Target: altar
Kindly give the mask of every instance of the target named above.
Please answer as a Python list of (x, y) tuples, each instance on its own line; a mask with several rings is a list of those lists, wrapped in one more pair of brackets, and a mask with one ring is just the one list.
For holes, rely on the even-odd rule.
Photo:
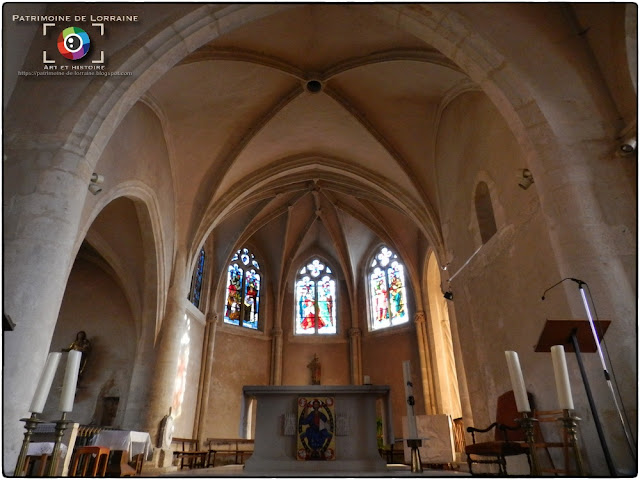
[(377, 423), (376, 402), (381, 400), (384, 442), (391, 445), (394, 439), (390, 399), (390, 387), (374, 385), (354, 386), (309, 385), (305, 386), (243, 386), (243, 411), (241, 423), (241, 436), (250, 439), (251, 427), (250, 423), (252, 407), (256, 405), (255, 437), (254, 452), (245, 465), (245, 472), (260, 474), (296, 473), (302, 475), (306, 472), (310, 474), (348, 472), (381, 472), (386, 470), (386, 463), (379, 454), (377, 442)]

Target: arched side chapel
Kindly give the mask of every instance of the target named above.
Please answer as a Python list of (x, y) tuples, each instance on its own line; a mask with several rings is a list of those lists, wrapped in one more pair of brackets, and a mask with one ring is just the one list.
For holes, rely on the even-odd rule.
[[(71, 418), (84, 424), (109, 422), (122, 428), (149, 431), (154, 439), (161, 419), (173, 407), (177, 436), (205, 438), (236, 436), (242, 384), (308, 384), (307, 362), (317, 353), (323, 364), (323, 384), (360, 384), (365, 374), (376, 384), (390, 384), (396, 432), (405, 410), (400, 362), (410, 359), (419, 387), (417, 413), (461, 415), (465, 426), (491, 423), (497, 396), (511, 388), (505, 369), (504, 350), (518, 350), (528, 387), (545, 409), (557, 407), (550, 357), (532, 349), (546, 319), (584, 318), (584, 308), (572, 285), (559, 286), (541, 303), (540, 294), (565, 276), (587, 280), (600, 318), (613, 320), (605, 341), (632, 426), (637, 416), (636, 323), (636, 156), (616, 153), (623, 137), (636, 130), (637, 78), (627, 59), (636, 57), (635, 5), (474, 4), (350, 5), (164, 5), (110, 5), (111, 12), (135, 8), (144, 22), (126, 26), (108, 25), (114, 33), (105, 45), (111, 71), (132, 72), (127, 76), (58, 78), (17, 76), (18, 71), (41, 70), (48, 39), (39, 35), (39, 24), (10, 22), (5, 68), (4, 203), (4, 312), (17, 324), (4, 334), (3, 471), (10, 474), (18, 456), (28, 409), (48, 352), (63, 349), (80, 329), (87, 331), (95, 346)], [(294, 280), (296, 269), (315, 254), (332, 263), (337, 279), (338, 334), (325, 338), (295, 336)], [(411, 316), (408, 323), (378, 331), (369, 328), (366, 264), (380, 244), (388, 245), (404, 263)], [(259, 253), (264, 276), (260, 328), (254, 331), (223, 323), (227, 265), (234, 252), (249, 245)], [(574, 359), (568, 357), (586, 461), (593, 476), (607, 472)], [(636, 471), (606, 386), (592, 382), (620, 474)], [(496, 233), (482, 243), (473, 198), (479, 181), (485, 182), (496, 219)], [(196, 261), (203, 245), (207, 254), (201, 310), (187, 302)], [(76, 4), (33, 7), (31, 14), (60, 14), (90, 8)], [(56, 419), (59, 391), (54, 388), (42, 416)], [(94, 171), (106, 177), (101, 192), (93, 196), (87, 189)], [(525, 191), (518, 186), (518, 172), (527, 167), (536, 182)], [(596, 358), (585, 359), (590, 371), (598, 372)], [(454, 301), (443, 301), (442, 292), (451, 289)]]

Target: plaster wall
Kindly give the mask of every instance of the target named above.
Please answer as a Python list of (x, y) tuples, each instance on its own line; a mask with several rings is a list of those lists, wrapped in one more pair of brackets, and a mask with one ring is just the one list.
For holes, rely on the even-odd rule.
[[(121, 427), (130, 387), (131, 375), (135, 353), (135, 332), (131, 310), (121, 288), (110, 275), (93, 263), (78, 257), (75, 262), (70, 275), (52, 340), (50, 350), (58, 351), (69, 346), (75, 338), (78, 331), (84, 330), (92, 344), (92, 349), (84, 372), (78, 387), (73, 411), (67, 417), (82, 424), (100, 424), (103, 397), (120, 397), (116, 418), (112, 425)], [(42, 417), (53, 420), (60, 418), (59, 402), (66, 358), (64, 353)]]
[[(546, 221), (541, 211), (535, 183), (526, 191), (517, 186), (519, 169), (525, 168), (520, 151), (507, 127), (489, 102), (479, 94), (466, 94), (455, 100), (443, 114), (439, 136), (438, 159), (441, 205), (449, 206), (441, 212), (446, 248), (451, 255), (450, 275), (456, 275), (449, 285), (454, 294), (453, 306), (466, 370), (473, 417), (464, 423), (486, 426), (495, 419), (494, 407), (497, 396), (511, 388), (504, 355), (504, 350), (515, 350), (519, 354), (527, 389), (534, 394), (539, 409), (556, 409), (557, 405), (552, 364), (549, 353), (535, 353), (535, 346), (547, 319), (574, 319), (568, 300), (578, 296), (576, 285), (561, 285), (546, 295), (545, 302), (541, 300), (542, 293), (561, 278), (550, 243)], [(577, 414), (590, 420), (581, 425), (593, 474), (601, 474), (606, 472), (583, 385), (574, 356), (569, 356), (568, 363)], [(465, 263), (479, 247), (473, 199), (476, 182), (483, 179), (489, 183), (498, 231), (475, 255), (463, 269)], [(615, 424), (613, 407), (605, 389), (605, 382), (599, 382), (592, 387), (600, 408), (610, 423), (609, 440), (620, 446), (614, 454), (614, 461), (622, 461), (625, 455), (621, 434)], [(585, 359), (587, 371), (594, 375), (599, 371), (596, 359), (592, 354)], [(635, 405), (630, 405), (632, 418), (635, 414)], [(635, 349), (628, 348), (629, 355), (635, 354)], [(482, 133), (475, 127), (483, 124)]]
[(420, 364), (415, 337), (415, 329), (412, 324), (397, 329), (367, 334), (362, 335), (362, 370), (364, 375), (369, 375), (373, 385), (389, 385), (391, 389), (391, 402), (394, 432), (395, 437), (402, 437), (402, 416), (407, 416), (407, 403), (406, 403), (402, 362), (406, 360), (410, 360), (414, 387), (413, 390), (415, 401), (414, 411), (416, 415), (426, 414), (425, 403), (420, 378)]
[[(518, 350), (528, 382), (540, 381), (547, 387), (546, 373), (532, 371), (533, 366), (542, 364), (540, 354), (534, 354), (532, 350), (547, 317), (552, 319), (557, 311), (567, 312), (557, 296), (549, 295), (548, 303), (541, 304), (540, 297), (544, 289), (556, 282), (554, 260), (537, 199), (535, 183), (527, 191), (517, 187), (519, 169), (526, 168), (519, 149), (507, 126), (482, 94), (471, 93), (461, 96), (449, 105), (442, 118), (439, 139), (437, 166), (441, 178), (440, 189), (441, 205), (448, 205), (441, 212), (446, 245), (451, 257), (449, 284), (454, 296), (453, 304), (469, 385), (469, 391), (475, 422), (488, 422), (494, 415), (492, 408), (498, 395), (511, 388), (504, 356), (504, 350)], [(473, 197), (478, 180), (486, 181), (489, 185), (498, 232), (471, 258), (480, 246)], [(534, 388), (544, 395), (553, 394), (554, 388)], [(480, 132), (476, 127), (479, 123), (486, 127)]]
[(268, 338), (260, 334), (253, 335), (242, 332), (238, 334), (237, 327), (222, 324), (218, 327), (215, 340), (212, 376), (209, 399), (209, 407), (204, 420), (204, 433), (203, 437), (234, 438), (238, 437), (241, 414), (242, 391), (243, 385), (268, 385), (270, 373), (270, 355), (271, 343)]

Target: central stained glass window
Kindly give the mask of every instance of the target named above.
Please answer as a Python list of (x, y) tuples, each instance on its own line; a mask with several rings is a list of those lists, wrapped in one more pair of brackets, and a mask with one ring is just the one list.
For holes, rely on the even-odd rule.
[(331, 269), (320, 260), (316, 258), (311, 260), (308, 264), (301, 268), (296, 277), (295, 288), (296, 301), (295, 306), (295, 333), (304, 335), (321, 334), (333, 334), (337, 333), (336, 324), (336, 281)]

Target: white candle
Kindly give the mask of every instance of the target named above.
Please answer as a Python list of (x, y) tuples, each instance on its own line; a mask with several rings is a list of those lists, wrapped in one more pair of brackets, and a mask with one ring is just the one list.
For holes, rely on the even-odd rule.
[(47, 358), (44, 370), (41, 374), (29, 411), (33, 413), (42, 413), (45, 404), (48, 397), (53, 380), (61, 357), (61, 352), (50, 352)]
[(411, 366), (410, 361), (403, 361), (403, 375), (405, 387), (405, 397), (407, 401), (407, 416), (409, 435), (409, 439), (418, 439), (417, 426), (413, 406), (408, 403), (409, 398), (413, 396), (413, 392), (411, 378)]
[(556, 345), (551, 347), (551, 352), (558, 399), (561, 408), (564, 409), (573, 410), (574, 408), (565, 355), (564, 347), (561, 345)]
[(505, 351), (505, 354), (509, 371), (511, 382), (516, 402), (518, 412), (529, 412), (531, 411), (523, 376), (520, 366), (519, 358), (517, 353), (513, 351)]
[(368, 375), (364, 375), (363, 385), (370, 385), (371, 383), (370, 376)]
[(62, 393), (60, 399), (60, 410), (63, 412), (72, 412), (73, 407), (80, 364), (82, 353), (76, 350), (70, 350), (68, 355), (65, 372)]

